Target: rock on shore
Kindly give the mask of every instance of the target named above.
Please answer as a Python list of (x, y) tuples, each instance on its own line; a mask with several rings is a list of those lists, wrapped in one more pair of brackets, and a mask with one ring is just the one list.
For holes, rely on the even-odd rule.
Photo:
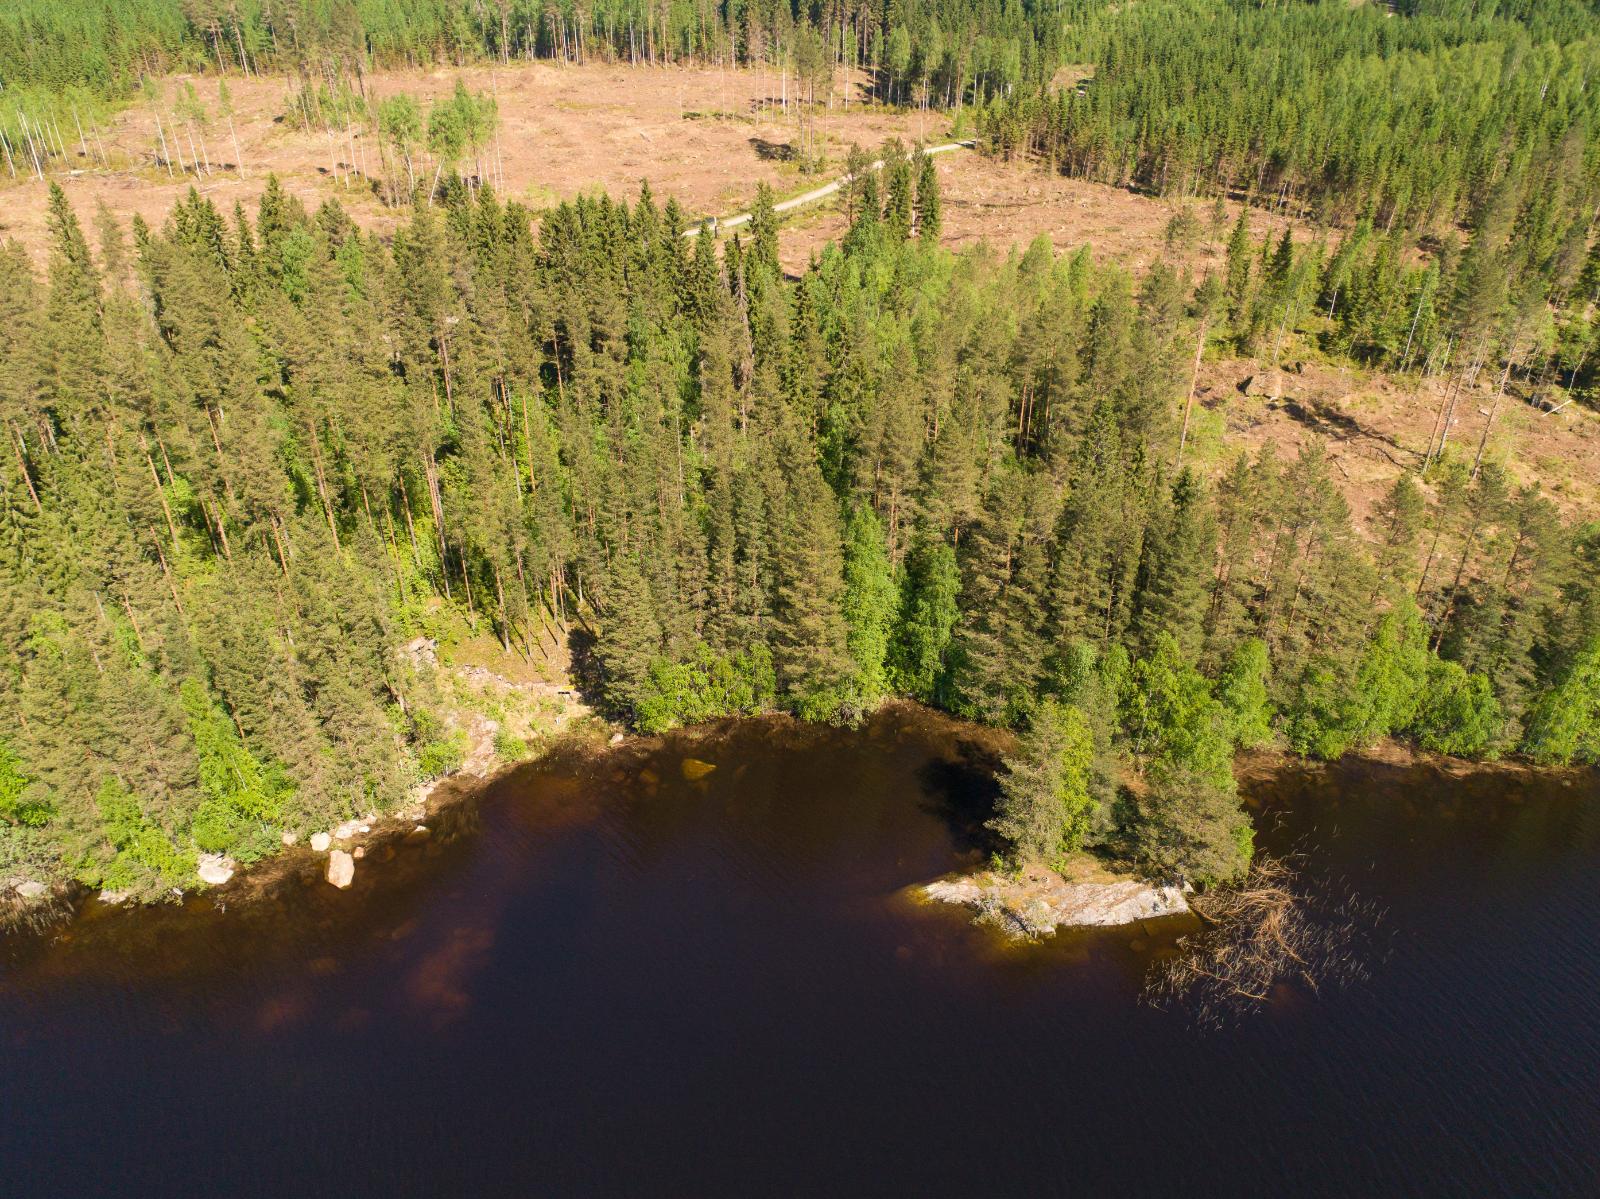
[(1190, 910), (1182, 888), (1129, 878), (1073, 882), (1051, 871), (1032, 869), (1015, 878), (990, 872), (939, 879), (919, 888), (927, 900), (963, 905), (1018, 937), (1034, 938), (1053, 935), (1058, 928), (1125, 925), (1146, 919), (1182, 914)]
[(352, 883), (355, 869), (353, 855), (341, 850), (334, 850), (330, 855), (326, 873), (326, 880), (335, 887), (341, 889), (348, 888)]
[(201, 881), (210, 886), (219, 886), (228, 882), (233, 876), (236, 864), (232, 858), (217, 854), (202, 854), (198, 861), (198, 875)]

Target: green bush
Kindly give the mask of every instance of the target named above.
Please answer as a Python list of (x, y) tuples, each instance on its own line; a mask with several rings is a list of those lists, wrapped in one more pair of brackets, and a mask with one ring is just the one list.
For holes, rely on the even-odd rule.
[(113, 851), (108, 860), (91, 860), (79, 874), (86, 882), (109, 889), (152, 893), (191, 883), (197, 864), (195, 853), (175, 844), (165, 831), (144, 812), (135, 796), (117, 779), (106, 779), (95, 796), (102, 832)]
[(1429, 671), (1425, 693), (1414, 727), (1419, 744), (1431, 751), (1458, 756), (1491, 758), (1497, 755), (1505, 719), (1488, 677), (1480, 672), (1469, 673), (1456, 662), (1435, 661)]
[(494, 750), (497, 757), (507, 762), (520, 760), (528, 755), (529, 745), (525, 739), (502, 728), (496, 732), (494, 739)]
[(1567, 765), (1575, 761), (1590, 762), (1600, 760), (1600, 639), (1573, 660), (1559, 683), (1541, 697), (1527, 718), (1523, 749), (1533, 760), (1542, 764)]
[[(736, 655), (718, 655), (702, 643), (687, 662), (658, 658), (650, 662), (635, 710), (635, 724), (644, 733), (660, 733), (679, 726), (702, 723), (725, 716), (758, 713), (775, 705), (777, 685), (769, 650), (760, 644)], [(803, 699), (801, 715), (807, 719), (829, 719), (842, 701), (836, 696), (820, 696), (816, 714), (808, 714)]]
[(1243, 748), (1254, 748), (1272, 740), (1272, 708), (1266, 687), (1270, 671), (1267, 647), (1259, 638), (1252, 638), (1240, 643), (1217, 680), (1216, 696), (1227, 714), (1234, 744)]
[(1093, 825), (1098, 806), (1094, 783), (1096, 749), (1092, 726), (1083, 712), (1074, 706), (1047, 699), (1035, 711), (1029, 728), (1019, 737), (1018, 752), (1006, 759), (997, 814), (988, 825), (1013, 845), (1019, 858), (1035, 858), (1051, 862), (1082, 848)]
[(437, 737), (421, 744), (416, 751), (418, 770), (422, 780), (427, 781), (441, 777), (458, 770), (466, 758), (467, 738), (463, 731), (457, 730), (446, 735)]
[(0, 742), (0, 823), (15, 825), (35, 829), (45, 827), (54, 812), (48, 799), (38, 794), (30, 779), (24, 774), (21, 759)]

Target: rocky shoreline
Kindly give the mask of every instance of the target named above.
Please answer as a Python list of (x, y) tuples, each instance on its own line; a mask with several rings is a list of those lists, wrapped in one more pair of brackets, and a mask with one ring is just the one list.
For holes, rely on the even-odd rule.
[[(498, 723), (462, 704), (449, 714), (450, 725), (464, 732), (468, 748), (461, 766), (450, 774), (417, 786), (404, 804), (389, 813), (372, 812), (303, 838), (285, 832), (282, 851), (247, 867), (219, 855), (201, 855), (194, 891), (214, 895), (219, 904), (240, 902), (268, 890), (275, 877), (306, 870), (308, 853), (325, 858), (319, 871), (328, 884), (343, 891), (353, 884), (361, 862), (381, 850), (392, 857), (392, 845), (429, 840), (440, 812), (475, 796), (499, 774), (541, 756), (503, 762), (495, 751)], [(1049, 937), (1061, 928), (1118, 926), (1189, 912), (1182, 888), (1110, 873), (1082, 862), (1066, 876), (1035, 866), (1015, 875), (987, 871), (949, 876), (911, 889), (917, 901), (963, 906), (979, 920), (1022, 940)], [(1234, 766), (1242, 785), (1336, 770), (1375, 780), (1389, 772), (1418, 772), (1476, 781), (1567, 773), (1518, 761), (1474, 762), (1422, 753), (1391, 741), (1332, 762), (1305, 761), (1279, 749), (1241, 753)], [(131, 898), (111, 891), (95, 895), (72, 883), (49, 886), (33, 880), (0, 878), (0, 934), (14, 928), (45, 927), (80, 910), (85, 902), (115, 906)], [(560, 744), (580, 720), (594, 716), (568, 689), (540, 688), (546, 702), (556, 696), (557, 716), (546, 731)], [(457, 687), (501, 699), (526, 688), (479, 666), (453, 671)], [(618, 748), (639, 739), (597, 722), (591, 731), (594, 747)], [(436, 667), (432, 643), (419, 639), (400, 651), (425, 657)]]
[(958, 905), (972, 910), (978, 923), (991, 925), (1018, 940), (1035, 940), (1052, 936), (1062, 928), (1113, 927), (1186, 914), (1191, 910), (1185, 896), (1187, 888), (1128, 877), (1109, 876), (1070, 879), (1057, 872), (1032, 865), (1013, 875), (989, 871), (944, 877), (916, 888), (922, 901)]
[[(342, 890), (353, 885), (359, 862), (397, 841), (421, 842), (433, 835), (432, 823), (443, 808), (453, 808), (477, 793), (501, 773), (540, 756), (505, 761), (496, 750), (501, 724), (477, 709), (483, 704), (535, 706), (542, 712), (537, 732), (557, 744), (578, 722), (594, 715), (569, 688), (515, 682), (482, 666), (440, 667), (436, 641), (419, 637), (396, 651), (421, 669), (445, 672), (456, 701), (446, 712), (446, 730), (458, 730), (466, 742), (461, 765), (448, 774), (414, 786), (404, 802), (388, 812), (373, 811), (304, 837), (290, 830), (281, 834), (281, 850), (247, 866), (219, 853), (199, 855), (192, 892), (214, 895), (218, 904), (235, 903), (268, 889), (275, 878), (302, 868), (306, 853), (326, 857), (321, 874), (330, 885)], [(12, 929), (45, 928), (91, 904), (113, 907), (132, 903), (132, 895), (114, 891), (95, 892), (70, 881), (49, 885), (36, 879), (0, 877), (0, 935)], [(553, 706), (554, 716), (543, 712)]]

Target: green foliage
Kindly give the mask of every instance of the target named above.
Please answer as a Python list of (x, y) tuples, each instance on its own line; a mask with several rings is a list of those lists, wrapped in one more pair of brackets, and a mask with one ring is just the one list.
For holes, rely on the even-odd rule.
[(1486, 678), (1462, 692), (1466, 673), (1455, 663), (1439, 661), (1427, 648), (1427, 632), (1416, 604), (1407, 595), (1379, 619), (1374, 635), (1362, 651), (1353, 675), (1329, 658), (1312, 663), (1303, 674), (1289, 710), (1286, 732), (1292, 748), (1303, 754), (1328, 760), (1387, 735), (1415, 735), (1428, 748), (1438, 749), (1444, 741), (1461, 748), (1441, 751), (1473, 755), (1487, 751), (1499, 736), (1478, 726), (1490, 717), (1484, 703), (1494, 706), (1493, 721), (1502, 719)]
[(881, 522), (870, 507), (860, 506), (852, 513), (846, 530), (842, 611), (847, 630), (847, 646), (856, 666), (854, 685), (861, 710), (871, 711), (889, 691), (888, 661), (891, 632), (895, 622), (898, 591), (885, 546)]
[(448, 730), (434, 714), (424, 709), (417, 709), (411, 714), (416, 772), (422, 782), (445, 776), (459, 769), (465, 760), (467, 748), (467, 736), (463, 729)]
[(1455, 662), (1435, 661), (1429, 670), (1424, 695), (1414, 726), (1419, 743), (1425, 748), (1436, 752), (1467, 757), (1495, 757), (1503, 735), (1505, 720), (1488, 678), (1480, 673), (1469, 673)]
[(191, 883), (196, 866), (195, 855), (178, 847), (160, 825), (151, 820), (127, 786), (112, 777), (102, 783), (95, 797), (103, 837), (112, 851), (111, 856), (97, 856), (86, 862), (79, 876), (87, 883), (112, 890), (130, 890), (146, 895)]
[(461, 730), (455, 730), (447, 735), (425, 741), (416, 748), (417, 769), (421, 779), (426, 781), (445, 776), (459, 769), (465, 760), (467, 741), (465, 733)]
[(1135, 753), (1144, 759), (1145, 787), (1135, 792), (1122, 830), (1131, 855), (1156, 871), (1202, 882), (1227, 881), (1240, 876), (1250, 861), (1252, 836), (1249, 821), (1238, 802), (1231, 761), (1236, 725), (1231, 711), (1213, 697), (1209, 684), (1183, 656), (1175, 639), (1163, 633), (1150, 656), (1134, 662), (1124, 693), (1123, 722)]
[(1095, 746), (1090, 723), (1078, 708), (1046, 699), (1035, 711), (1029, 726), (1020, 737), (1017, 752), (1006, 760), (997, 813), (988, 826), (1011, 844), (1019, 858), (1030, 858), (1052, 863), (1082, 847), (1093, 826), (1098, 806), (1092, 786)]
[(1329, 760), (1337, 758), (1356, 745), (1369, 716), (1359, 693), (1337, 663), (1323, 659), (1308, 664), (1297, 683), (1287, 714), (1285, 734), (1290, 745), (1298, 754)]
[(527, 758), (530, 746), (527, 740), (510, 732), (503, 727), (496, 731), (493, 742), (495, 755), (503, 762), (513, 762)]
[(1427, 632), (1415, 602), (1407, 595), (1379, 619), (1375, 635), (1364, 653), (1356, 678), (1356, 689), (1363, 713), (1356, 739), (1362, 741), (1411, 729), (1416, 719), (1419, 705), (1430, 688), (1434, 662), (1427, 648)]
[(960, 575), (955, 553), (945, 542), (921, 537), (913, 544), (901, 579), (900, 606), (888, 663), (891, 686), (897, 691), (927, 703), (934, 699), (944, 667), (945, 657), (959, 614)]
[(1158, 636), (1153, 654), (1134, 663), (1122, 700), (1122, 722), (1134, 753), (1176, 771), (1181, 770), (1226, 791), (1234, 788), (1231, 762), (1234, 743), (1232, 714), (1214, 698), (1210, 684), (1184, 656), (1175, 639), (1165, 634)]
[(1266, 644), (1258, 638), (1250, 638), (1240, 643), (1220, 673), (1216, 686), (1216, 696), (1226, 712), (1235, 745), (1241, 748), (1254, 748), (1269, 742), (1273, 736), (1272, 720), (1273, 712), (1268, 689), (1270, 666)]
[(718, 654), (702, 643), (688, 661), (676, 662), (661, 658), (652, 662), (636, 707), (636, 725), (644, 733), (660, 733), (680, 726), (697, 724), (732, 715), (751, 715), (770, 709), (776, 702), (776, 679), (769, 651), (760, 643), (745, 651), (730, 655)]
[[(50, 271), (40, 278), (20, 249), (0, 249), (0, 413), (11, 432), (0, 506), (0, 823), (8, 857), (95, 879), (120, 871), (152, 895), (198, 849), (253, 856), (282, 828), (305, 829), (398, 803), (416, 781), (458, 766), (465, 742), (437, 721), (433, 672), (397, 648), (417, 637), (495, 637), (507, 654), (573, 647), (575, 673), (618, 717), (651, 729), (780, 706), (811, 719), (852, 721), (894, 692), (996, 723), (1046, 727), (1048, 702), (1078, 711), (1090, 732), (1091, 842), (1193, 877), (1227, 876), (1248, 854), (1229, 765), (1234, 746), (1266, 740), (1275, 717), (1300, 752), (1334, 755), (1385, 733), (1490, 755), (1519, 721), (1541, 761), (1590, 757), (1594, 630), (1600, 627), (1600, 539), (1489, 461), (1391, 491), (1362, 539), (1319, 442), (1287, 461), (1266, 450), (1211, 479), (1169, 467), (1200, 321), (1171, 269), (1133, 279), (1084, 252), (1057, 258), (1046, 239), (1022, 254), (952, 253), (883, 236), (871, 171), (856, 194), (859, 235), (823, 251), (798, 282), (776, 272), (772, 239), (687, 246), (677, 206), (588, 196), (540, 215), (451, 179), (380, 241), (331, 203), (311, 213), (271, 179), (253, 216), (186, 195), (160, 230), (136, 225), (132, 263), (106, 220), (97, 256), (62, 190), (49, 197)], [(1243, 237), (1244, 321), (1301, 293), (1319, 256), (1272, 229), (1270, 243)], [(1372, 222), (1343, 258), (1340, 300), (1389, 292), (1387, 264), (1411, 253)], [(1530, 213), (1492, 187), (1477, 234), (1502, 255)], [(913, 54), (898, 87), (921, 93), (941, 69)], [(1131, 798), (1111, 804), (1124, 754)], [(1566, 229), (1552, 243), (1580, 259)]]
[(924, 244), (937, 245), (942, 228), (942, 203), (937, 170), (933, 157), (925, 152), (919, 152), (916, 157), (916, 216), (917, 236)]
[(1576, 657), (1559, 683), (1543, 695), (1530, 712), (1522, 747), (1536, 762), (1559, 765), (1600, 760), (1600, 641), (1596, 641)]
[(1232, 784), (1222, 785), (1215, 776), (1183, 762), (1158, 762), (1149, 772), (1146, 791), (1134, 797), (1126, 831), (1132, 854), (1150, 870), (1203, 885), (1233, 881), (1243, 875), (1253, 855), (1253, 829)]
[(24, 773), (22, 760), (0, 741), (0, 822), (30, 828), (43, 828), (49, 821), (53, 811), (52, 806), (43, 798), (30, 794), (30, 780)]

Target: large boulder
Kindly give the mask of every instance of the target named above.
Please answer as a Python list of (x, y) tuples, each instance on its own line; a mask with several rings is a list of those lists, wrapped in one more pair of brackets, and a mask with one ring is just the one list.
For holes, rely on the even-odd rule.
[(1015, 879), (990, 872), (937, 880), (920, 888), (925, 899), (965, 906), (1012, 934), (1032, 938), (1052, 935), (1058, 928), (1124, 925), (1152, 918), (1182, 914), (1190, 910), (1181, 887), (1128, 878), (1074, 883), (1051, 871), (1032, 870)]
[(1245, 379), (1239, 387), (1245, 396), (1273, 398), (1281, 397), (1283, 393), (1282, 379), (1275, 371), (1264, 371)]
[(13, 890), (21, 898), (28, 901), (40, 899), (46, 894), (48, 889), (44, 884), (34, 880), (26, 880), (15, 884)]
[(330, 855), (326, 875), (327, 881), (336, 888), (345, 889), (352, 885), (355, 869), (355, 862), (351, 854), (341, 850), (334, 850)]
[(231, 858), (218, 854), (205, 854), (200, 856), (198, 863), (198, 875), (201, 881), (211, 886), (219, 886), (228, 882), (234, 874), (235, 864)]
[(717, 765), (700, 759), (689, 757), (684, 759), (681, 764), (681, 771), (684, 778), (689, 781), (699, 781), (715, 771)]

